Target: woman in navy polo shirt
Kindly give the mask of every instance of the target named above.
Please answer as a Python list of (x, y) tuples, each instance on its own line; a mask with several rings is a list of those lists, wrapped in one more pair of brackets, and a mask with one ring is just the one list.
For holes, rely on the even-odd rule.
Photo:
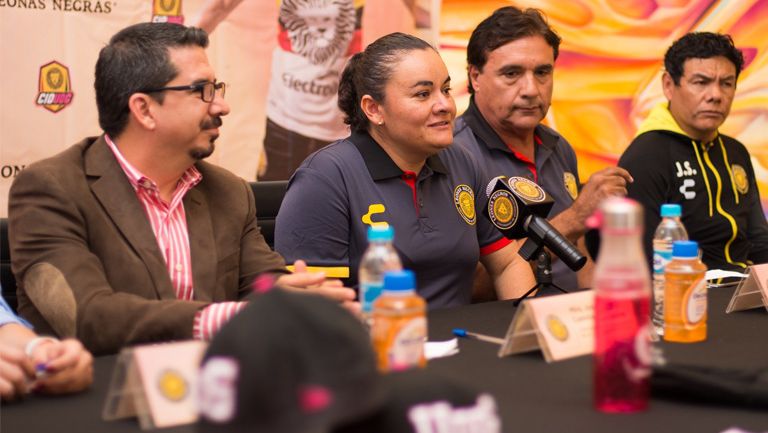
[(518, 245), (504, 238), (482, 214), (486, 199), (484, 180), (488, 178), (471, 155), (460, 146), (453, 146), (453, 123), (456, 113), (447, 68), (438, 53), (425, 41), (410, 35), (394, 33), (379, 39), (351, 58), (341, 77), (338, 102), (352, 133), (350, 137), (331, 144), (308, 157), (292, 177), (276, 223), (276, 248), (289, 262), (302, 257), (311, 265), (326, 267), (342, 273), (329, 272), (329, 276), (349, 276), (349, 285), (356, 284), (359, 261), (367, 245), (366, 231), (369, 225), (389, 224), (395, 231), (395, 245), (405, 268), (414, 270), (417, 276), (417, 289), (433, 308), (466, 304), (470, 302), (474, 273), (478, 261), (483, 263), (493, 279), (499, 299), (517, 298), (535, 283), (530, 265), (517, 254)]

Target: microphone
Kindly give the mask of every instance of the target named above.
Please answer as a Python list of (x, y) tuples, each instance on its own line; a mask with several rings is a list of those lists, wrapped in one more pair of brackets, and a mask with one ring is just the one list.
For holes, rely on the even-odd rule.
[(537, 184), (523, 177), (514, 177), (498, 176), (490, 181), (486, 189), (488, 203), (484, 212), (496, 228), (501, 231), (504, 236), (510, 239), (517, 239), (528, 238), (520, 249), (519, 254), (525, 259), (530, 261), (545, 247), (562, 260), (572, 271), (577, 271), (583, 267), (586, 262), (586, 257), (566, 238), (545, 219), (554, 203), (553, 199)]

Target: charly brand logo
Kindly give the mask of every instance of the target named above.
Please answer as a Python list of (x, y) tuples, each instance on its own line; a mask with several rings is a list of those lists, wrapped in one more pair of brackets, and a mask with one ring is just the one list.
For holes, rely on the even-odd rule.
[(378, 227), (385, 228), (389, 226), (388, 222), (382, 221), (373, 221), (372, 219), (373, 215), (385, 213), (386, 209), (384, 205), (380, 203), (376, 203), (374, 204), (370, 204), (368, 208), (368, 212), (361, 217), (361, 221), (365, 224), (374, 227)]
[(36, 101), (37, 105), (41, 106), (54, 113), (58, 112), (70, 104), (73, 98), (73, 95), (69, 71), (67, 67), (57, 61), (53, 61), (40, 67), (39, 78), (38, 93)]
[(159, 23), (164, 23), (166, 22), (178, 24), (183, 24), (184, 20), (184, 16), (182, 14), (182, 0), (153, 0), (153, 11), (152, 22)]

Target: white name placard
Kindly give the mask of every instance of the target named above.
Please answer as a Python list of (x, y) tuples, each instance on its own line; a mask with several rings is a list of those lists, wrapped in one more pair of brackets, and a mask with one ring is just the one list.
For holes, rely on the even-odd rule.
[(589, 290), (559, 295), (525, 300), (513, 319), (498, 355), (500, 357), (537, 350), (541, 350), (547, 363), (593, 353), (594, 349), (594, 292)]
[(768, 264), (752, 265), (747, 270), (748, 277), (742, 280), (737, 287), (726, 309), (726, 313), (756, 308), (763, 306), (768, 310)]
[(185, 341), (181, 342), (137, 346), (124, 349), (120, 354), (113, 373), (102, 414), (102, 418), (107, 421), (138, 416), (140, 427), (144, 430), (174, 426), (191, 423), (197, 421), (196, 388), (200, 361), (207, 344), (200, 341)]

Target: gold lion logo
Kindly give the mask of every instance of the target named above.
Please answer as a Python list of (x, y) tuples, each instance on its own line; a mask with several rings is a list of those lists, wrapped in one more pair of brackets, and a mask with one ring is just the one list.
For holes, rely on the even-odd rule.
[(470, 225), (474, 225), (476, 222), (476, 215), (474, 199), (474, 192), (468, 185), (460, 184), (454, 189), (454, 202), (457, 209), (462, 218)]
[(737, 191), (743, 195), (748, 192), (749, 186), (747, 175), (745, 169), (741, 166), (737, 164), (732, 164), (732, 172)]
[(575, 177), (572, 173), (568, 172), (564, 172), (564, 185), (567, 191), (574, 201), (578, 196), (578, 188)]
[(569, 336), (568, 328), (567, 327), (560, 318), (554, 315), (549, 315), (546, 320), (546, 324), (547, 328), (552, 336), (559, 341), (563, 342), (567, 340)]
[(189, 389), (189, 385), (187, 381), (178, 371), (168, 369), (170, 370), (165, 370), (160, 374), (157, 385), (161, 395), (169, 400), (174, 402), (183, 400), (187, 396)]

